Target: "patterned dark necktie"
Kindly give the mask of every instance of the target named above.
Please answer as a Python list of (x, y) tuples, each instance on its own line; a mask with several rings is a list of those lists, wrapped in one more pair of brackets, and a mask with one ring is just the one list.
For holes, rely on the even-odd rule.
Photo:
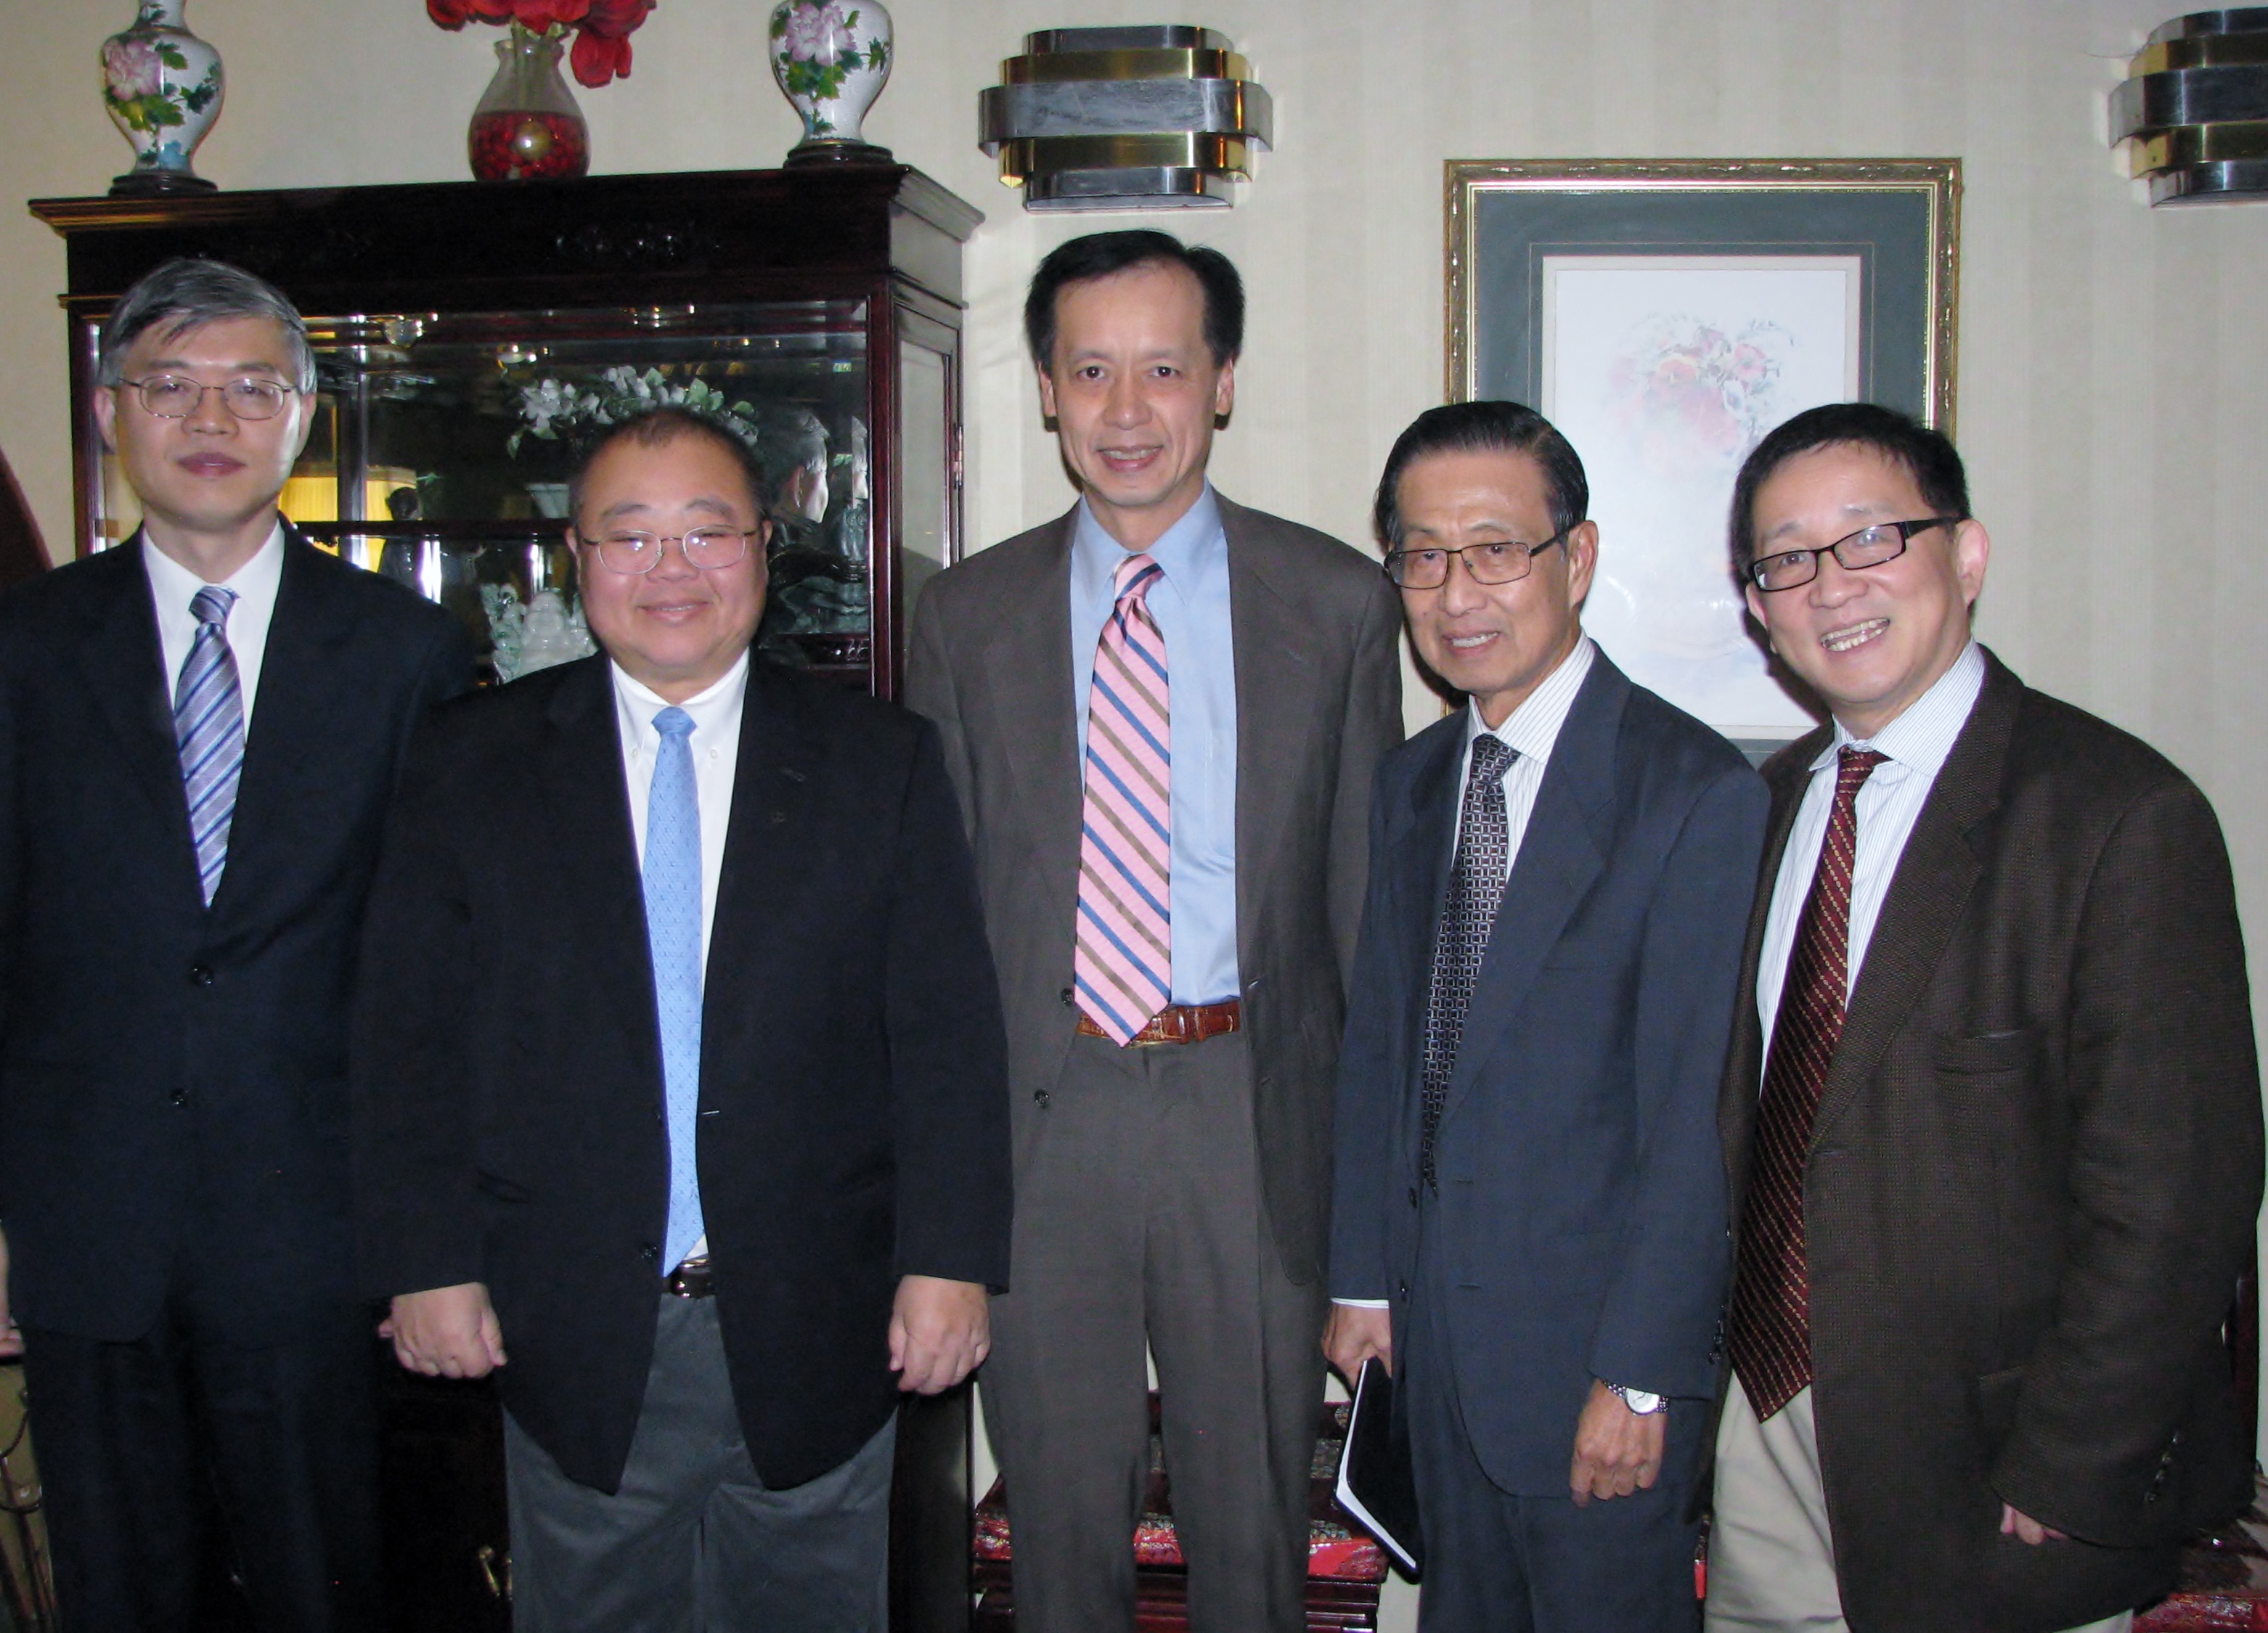
[(1845, 747), (1840, 754), (1833, 804), (1812, 886), (1799, 921), (1771, 1041), (1757, 1117), (1753, 1169), (1740, 1229), (1734, 1292), (1726, 1331), (1728, 1354), (1759, 1422), (1771, 1417), (1813, 1380), (1802, 1181), (1817, 1107), (1844, 1025), (1847, 991), (1851, 894), (1856, 844), (1856, 799), (1859, 788), (1887, 755)]
[(205, 904), (211, 904), (225, 869), (245, 748), (242, 697), (238, 668), (226, 636), (225, 621), (239, 594), (228, 589), (209, 585), (197, 590), (190, 607), (199, 626), (177, 680), (173, 716), (191, 830)]
[(1473, 738), (1454, 858), (1437, 932), (1425, 1028), (1422, 1082), (1423, 1108), (1421, 1175), (1428, 1189), (1438, 1189), (1435, 1159), (1436, 1136), (1475, 984), (1506, 885), (1508, 864), (1508, 814), (1502, 779), (1518, 753), (1494, 735), (1481, 732)]

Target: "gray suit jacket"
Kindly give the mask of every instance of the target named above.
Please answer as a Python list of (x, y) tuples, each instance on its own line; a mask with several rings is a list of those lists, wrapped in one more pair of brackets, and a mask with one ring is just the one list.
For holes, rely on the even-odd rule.
[[(1219, 499), (1229, 558), (1238, 718), (1236, 842), (1238, 949), (1267, 1215), (1287, 1274), (1304, 1284), (1321, 1277), (1328, 1232), (1336, 1063), (1365, 883), (1368, 793), (1377, 761), (1402, 738), (1397, 654), (1399, 602), (1374, 563), (1326, 534)], [(973, 844), (1008, 1026), (1012, 1117), (1020, 1171), (1046, 1092), (1058, 1081), (1079, 1017), (1070, 1004), (1082, 792), (1073, 694), (1069, 604), (1073, 512), (960, 563), (928, 585), (914, 621), (907, 702), (938, 724)]]

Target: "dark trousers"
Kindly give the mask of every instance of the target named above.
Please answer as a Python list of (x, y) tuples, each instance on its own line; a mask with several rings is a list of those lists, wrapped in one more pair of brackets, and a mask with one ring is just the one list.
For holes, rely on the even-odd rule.
[[(1703, 1401), (1675, 1401), (1670, 1405), (1664, 1475), (1653, 1489), (1576, 1507), (1568, 1488), (1535, 1496), (1508, 1493), (1491, 1482), (1472, 1449), (1444, 1351), (1440, 1323), (1430, 1318), (1447, 1284), (1429, 1277), (1421, 1282), (1412, 1332), (1395, 1331), (1396, 1379), (1406, 1403), (1425, 1553), (1420, 1633), (1690, 1633), (1700, 1626), (1693, 1565), (1699, 1528), (1684, 1519), (1707, 1409)], [(1571, 1464), (1576, 1424), (1566, 1424)]]
[(1166, 1464), (1178, 1534), (1189, 1567), (1189, 1622), (1195, 1633), (1291, 1633), (1303, 1625), (1309, 1470), (1322, 1395), (1323, 1290), (1287, 1279), (1264, 1217), (1244, 1035), (1236, 1033), (1200, 1044), (1119, 1048), (1104, 1040), (1078, 1037), (1036, 1140), (1020, 1154), (1012, 1292), (992, 1304), (994, 1346), (982, 1381), (987, 1421), (1006, 1480), (1020, 1633), (1128, 1633), (1134, 1624), (1133, 1534), (1150, 1467), (1145, 1341), (1158, 1369)]
[(230, 1623), (225, 1608), (199, 1603), (200, 1580), (212, 1584), (223, 1565), (239, 1578), (258, 1633), (349, 1633), (384, 1625), (378, 1541), (373, 1314), (359, 1302), (313, 1305), (267, 1327), (276, 1342), (248, 1345), (239, 1339), (240, 1311), (210, 1306), (189, 1289), (176, 1291), (151, 1333), (119, 1343), (27, 1327), (26, 1367), (33, 1443), (41, 1475), (61, 1621), (70, 1633), (172, 1633)]
[(571, 1481), (507, 1413), (505, 1441), (514, 1580), (514, 1627), (526, 1633), (882, 1633), (887, 1624), (888, 1502), (894, 1459), (895, 1416), (848, 1461), (805, 1485), (775, 1491), (763, 1486), (747, 1453), (712, 1300), (661, 1299), (647, 1389), (620, 1489), (611, 1495)]

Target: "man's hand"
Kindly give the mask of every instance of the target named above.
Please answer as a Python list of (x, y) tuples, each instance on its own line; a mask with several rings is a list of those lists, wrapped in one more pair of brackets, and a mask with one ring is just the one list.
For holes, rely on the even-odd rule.
[(1364, 1361), (1373, 1355), (1380, 1359), (1390, 1377), (1393, 1370), (1390, 1311), (1384, 1308), (1333, 1303), (1322, 1345), (1328, 1360), (1351, 1387), (1358, 1379)]
[(0, 1232), (0, 1362), (20, 1358), (24, 1352), (24, 1342), (20, 1330), (13, 1318), (9, 1295), (9, 1262), (4, 1232)]
[(423, 1376), (465, 1379), (482, 1377), (506, 1362), (499, 1324), (484, 1284), (474, 1282), (394, 1297), (389, 1318), (378, 1328), (379, 1336), (391, 1339), (400, 1365)]
[(1603, 1383), (1594, 1379), (1578, 1425), (1570, 1478), (1573, 1503), (1582, 1508), (1594, 1497), (1602, 1499), (1631, 1496), (1636, 1490), (1651, 1490), (1658, 1480), (1664, 1452), (1668, 1412), (1637, 1415)]
[(890, 1366), (899, 1373), (900, 1391), (934, 1395), (961, 1382), (989, 1353), (989, 1297), (983, 1284), (908, 1274), (898, 1284), (889, 1330)]
[(2000, 1534), (2016, 1535), (2027, 1544), (2036, 1547), (2049, 1540), (2067, 1541), (2067, 1534), (2045, 1526), (2004, 1503), (2001, 1510)]

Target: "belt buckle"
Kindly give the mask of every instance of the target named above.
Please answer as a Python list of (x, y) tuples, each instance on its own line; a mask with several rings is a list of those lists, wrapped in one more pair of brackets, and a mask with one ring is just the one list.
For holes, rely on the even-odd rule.
[(714, 1289), (711, 1262), (707, 1257), (686, 1260), (674, 1269), (665, 1283), (666, 1290), (673, 1296), (685, 1300), (712, 1297)]

